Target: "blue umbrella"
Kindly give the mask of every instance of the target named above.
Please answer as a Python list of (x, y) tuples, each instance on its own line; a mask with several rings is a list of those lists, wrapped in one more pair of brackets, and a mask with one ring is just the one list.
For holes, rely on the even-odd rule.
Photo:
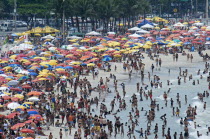
[(65, 67), (59, 66), (54, 67), (57, 68), (63, 68)]
[(29, 115), (34, 114), (40, 114), (36, 111), (28, 111), (28, 113)]
[(5, 71), (1, 71), (0, 69), (0, 74), (3, 74), (4, 72)]
[(106, 57), (102, 59), (104, 60), (102, 61), (109, 61), (113, 59), (110, 57)]
[(35, 70), (31, 69), (28, 69), (29, 72), (33, 72)]
[(65, 69), (72, 69), (74, 68), (70, 66), (66, 66), (66, 67), (63, 68)]
[(86, 66), (87, 64), (86, 63), (82, 63), (81, 66)]
[(17, 137), (14, 139), (23, 139), (25, 137)]
[(29, 75), (35, 76), (39, 75), (38, 74), (34, 72), (30, 72)]

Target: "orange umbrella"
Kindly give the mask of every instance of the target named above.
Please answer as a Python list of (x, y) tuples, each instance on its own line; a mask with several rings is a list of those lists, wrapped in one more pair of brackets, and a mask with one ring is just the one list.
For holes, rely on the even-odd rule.
[(30, 92), (26, 95), (32, 96), (30, 95), (38, 96), (43, 94), (43, 92), (31, 91), (33, 92)]
[(81, 60), (85, 60), (91, 57), (92, 56), (83, 56), (79, 59)]
[(21, 127), (25, 126), (25, 123), (18, 123), (14, 125), (10, 128), (13, 130), (16, 130)]
[(20, 132), (25, 133), (34, 133), (34, 131), (30, 129), (25, 128), (25, 129), (20, 130)]
[(28, 138), (22, 138), (25, 139), (35, 139), (31, 137), (26, 137)]

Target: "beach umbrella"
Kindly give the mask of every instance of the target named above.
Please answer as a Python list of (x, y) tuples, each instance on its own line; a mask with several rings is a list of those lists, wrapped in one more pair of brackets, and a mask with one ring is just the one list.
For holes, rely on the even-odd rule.
[(8, 119), (11, 119), (15, 117), (15, 116), (21, 114), (17, 112), (13, 112), (15, 113), (11, 113), (5, 117)]
[(10, 103), (6, 106), (10, 109), (14, 109), (18, 107), (19, 105), (20, 107), (20, 104), (15, 102), (11, 102), (13, 103)]
[(12, 130), (16, 130), (26, 125), (24, 124), (26, 123), (18, 123), (16, 124), (11, 127)]
[(32, 91), (27, 94), (29, 96), (34, 95), (35, 96), (39, 96), (45, 93), (42, 92)]
[[(33, 121), (34, 120), (28, 120), (23, 123), (28, 124), (29, 124), (33, 122)], [(35, 121), (34, 121), (35, 124), (37, 122)]]
[(22, 99), (25, 97), (21, 94), (17, 94), (13, 96), (21, 99)]
[(70, 66), (66, 66), (66, 67), (63, 68), (65, 69), (72, 69), (74, 68)]
[(12, 86), (16, 85), (20, 82), (16, 80), (12, 80), (8, 82), (7, 85)]
[(39, 75), (35, 72), (30, 72), (29, 75), (35, 76)]
[(106, 57), (101, 60), (103, 61), (111, 61), (113, 59), (110, 57)]
[(7, 100), (11, 99), (11, 97), (6, 95), (1, 97), (5, 100)]
[(36, 114), (40, 114), (36, 111), (28, 111), (28, 115)]
[(20, 132), (25, 133), (34, 133), (34, 131), (30, 129), (25, 128), (25, 129), (20, 130)]
[(22, 88), (29, 89), (33, 88), (30, 86), (31, 85), (26, 84), (22, 86)]
[(25, 137), (17, 137), (14, 139), (23, 139)]
[(29, 117), (29, 119), (33, 119), (41, 121), (44, 120), (42, 116), (40, 115), (33, 115)]
[(87, 64), (87, 66), (95, 66), (95, 64), (94, 63), (91, 63)]
[(26, 100), (33, 101), (39, 101), (39, 98), (37, 97), (31, 97)]
[(19, 91), (17, 92), (23, 91), (19, 88), (10, 88), (11, 91)]

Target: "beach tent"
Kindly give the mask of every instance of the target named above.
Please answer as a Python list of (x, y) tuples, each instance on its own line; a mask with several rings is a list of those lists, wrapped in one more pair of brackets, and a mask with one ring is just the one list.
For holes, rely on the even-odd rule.
[(154, 24), (151, 22), (145, 19), (140, 23), (139, 22), (138, 27), (140, 27), (144, 25), (148, 24), (153, 26)]

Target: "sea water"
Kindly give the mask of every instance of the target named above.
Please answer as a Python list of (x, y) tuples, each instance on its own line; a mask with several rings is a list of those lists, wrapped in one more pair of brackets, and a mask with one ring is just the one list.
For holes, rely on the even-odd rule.
[[(205, 139), (210, 138), (210, 134), (208, 137), (206, 134), (208, 125), (210, 127), (210, 119), (209, 121), (210, 113), (210, 109), (209, 98), (204, 98), (204, 102), (207, 101), (207, 108), (205, 111), (203, 108), (203, 103), (197, 98), (197, 93), (202, 93), (208, 89), (207, 74), (203, 76), (202, 71), (203, 79), (200, 79), (200, 77), (197, 73), (198, 69), (203, 69), (205, 62), (197, 62), (192, 64), (192, 66), (188, 67), (182, 67), (182, 70), (188, 69), (188, 77), (191, 73), (193, 75), (193, 79), (190, 82), (187, 77), (187, 81), (185, 84), (182, 76), (181, 85), (178, 85), (177, 78), (179, 74), (179, 67), (175, 66), (167, 67), (162, 67), (159, 72), (158, 69), (154, 71), (153, 75), (158, 75), (161, 79), (162, 84), (163, 82), (163, 88), (151, 88), (146, 74), (144, 83), (149, 84), (148, 90), (153, 89), (153, 99), (155, 99), (159, 105), (160, 110), (155, 109), (155, 119), (152, 123), (151, 130), (151, 135), (147, 137), (153, 139), (155, 135), (154, 132), (154, 127), (157, 122), (159, 128), (158, 133), (158, 138), (166, 138), (162, 136), (162, 128), (163, 122), (160, 118), (163, 114), (167, 114), (166, 119), (167, 117), (167, 125), (165, 129), (165, 135), (169, 127), (171, 132), (171, 138), (176, 131), (178, 139), (181, 131), (184, 136), (184, 127), (179, 124), (180, 119), (186, 117), (186, 112), (187, 108), (191, 103), (191, 106), (197, 106), (197, 112), (196, 119), (192, 122), (190, 122), (189, 130), (189, 134), (191, 139), (197, 138), (197, 130), (202, 135), (199, 139)], [(120, 85), (122, 82), (125, 83), (126, 94), (125, 99), (127, 106), (126, 110), (123, 110), (115, 115), (119, 117), (124, 124), (128, 122), (127, 126), (124, 127), (124, 131), (125, 135), (121, 136), (118, 132), (116, 138), (120, 138), (127, 139), (128, 125), (131, 125), (130, 121), (128, 121), (129, 117), (129, 112), (131, 112), (131, 105), (130, 100), (132, 95), (136, 93), (138, 100), (139, 100), (139, 96), (136, 89), (136, 83), (140, 81), (140, 76), (133, 72), (132, 80), (127, 79), (125, 80), (120, 80), (118, 90), (122, 97), (122, 89)], [(142, 101), (138, 101), (138, 108), (140, 111), (140, 117), (138, 118), (139, 126), (136, 126), (135, 130), (139, 130), (142, 128), (146, 131), (147, 123), (147, 119), (145, 115), (145, 111), (141, 111), (142, 106), (146, 111), (150, 110), (150, 100), (143, 99)], [(178, 107), (176, 100), (176, 96), (179, 92), (181, 102), (180, 117), (173, 116), (172, 111), (170, 104), (170, 98), (173, 98), (174, 102), (174, 108)], [(115, 95), (113, 85), (109, 86), (113, 93), (107, 94), (106, 99), (103, 103), (107, 105), (109, 111), (110, 109), (110, 103), (114, 96)], [(170, 88), (172, 89), (168, 95), (168, 104), (165, 108), (165, 102), (163, 98), (163, 93), (169, 89)], [(106, 116), (106, 118), (115, 122), (114, 115), (111, 114)], [(194, 130), (194, 121), (201, 126)], [(138, 139), (140, 134), (134, 131), (134, 134)], [(187, 95), (188, 102), (189, 103), (185, 104), (185, 95)], [(117, 101), (113, 114), (118, 108), (118, 103)], [(169, 81), (173, 84), (169, 86), (167, 84), (167, 80), (171, 80)], [(196, 85), (192, 85), (193, 80), (196, 80)], [(171, 71), (169, 76), (168, 72), (169, 67)], [(197, 85), (197, 79), (201, 82)], [(95, 112), (99, 115), (99, 110)], [(152, 71), (144, 71), (147, 73)], [(132, 112), (132, 113), (134, 117), (134, 112)], [(114, 136), (109, 138), (115, 138)], [(124, 75), (124, 73), (121, 74)]]

